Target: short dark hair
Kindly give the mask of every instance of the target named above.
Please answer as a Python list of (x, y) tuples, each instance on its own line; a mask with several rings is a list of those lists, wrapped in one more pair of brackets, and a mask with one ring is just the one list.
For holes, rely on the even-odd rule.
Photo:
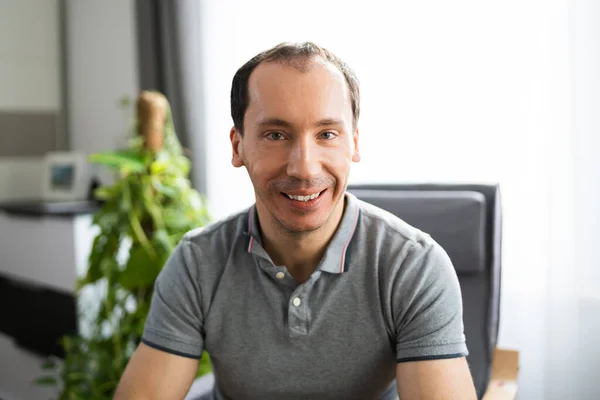
[(249, 104), (249, 93), (248, 86), (250, 75), (261, 62), (280, 62), (287, 63), (303, 72), (307, 71), (308, 62), (317, 58), (321, 58), (337, 67), (343, 74), (348, 85), (353, 115), (353, 124), (356, 129), (360, 111), (360, 99), (359, 82), (355, 74), (345, 62), (328, 50), (311, 42), (295, 43), (283, 42), (272, 48), (256, 55), (243, 65), (235, 74), (232, 82), (231, 95), (231, 115), (236, 129), (243, 134), (243, 124), (245, 113)]

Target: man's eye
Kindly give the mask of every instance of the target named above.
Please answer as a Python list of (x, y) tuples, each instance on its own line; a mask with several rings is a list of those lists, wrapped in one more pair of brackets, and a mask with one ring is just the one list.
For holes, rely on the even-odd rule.
[(268, 134), (267, 137), (272, 140), (281, 140), (284, 138), (282, 134), (279, 132), (272, 132)]
[(335, 137), (335, 133), (331, 132), (323, 132), (321, 135), (322, 138), (326, 140), (330, 140), (334, 138)]

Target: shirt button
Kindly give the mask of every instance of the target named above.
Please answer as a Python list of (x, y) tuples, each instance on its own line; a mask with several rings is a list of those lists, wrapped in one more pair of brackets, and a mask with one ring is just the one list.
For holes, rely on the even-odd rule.
[(282, 280), (285, 276), (284, 272), (277, 272), (276, 274), (276, 278), (281, 280), (281, 278)]
[(293, 299), (293, 305), (297, 307), (300, 306), (301, 302), (301, 299), (298, 297), (297, 297)]

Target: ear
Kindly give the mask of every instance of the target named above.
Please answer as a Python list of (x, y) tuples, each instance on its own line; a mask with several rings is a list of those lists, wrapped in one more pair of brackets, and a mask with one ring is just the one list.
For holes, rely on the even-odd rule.
[(242, 134), (233, 126), (230, 131), (230, 139), (232, 147), (232, 165), (237, 168), (244, 166), (243, 157)]
[(352, 160), (354, 162), (358, 162), (362, 159), (361, 158), (359, 151), (359, 131), (357, 127), (353, 135), (353, 141), (354, 147), (353, 151)]

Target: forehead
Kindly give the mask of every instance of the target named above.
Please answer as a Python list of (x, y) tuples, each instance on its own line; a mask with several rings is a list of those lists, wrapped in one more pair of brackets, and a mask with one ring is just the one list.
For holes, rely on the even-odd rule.
[(299, 68), (294, 63), (268, 62), (259, 64), (251, 75), (248, 84), (249, 103), (245, 118), (252, 119), (263, 117), (283, 117), (293, 122), (292, 120), (328, 118), (334, 117), (346, 119), (352, 115), (349, 90), (344, 76), (339, 69), (332, 64), (323, 60), (309, 60)]

